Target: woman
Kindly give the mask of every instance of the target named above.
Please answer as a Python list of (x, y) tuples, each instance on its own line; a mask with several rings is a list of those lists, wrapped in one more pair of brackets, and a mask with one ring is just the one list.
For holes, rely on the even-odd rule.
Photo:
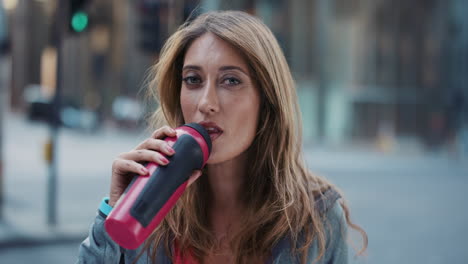
[[(367, 248), (367, 235), (361, 228), (350, 222), (348, 209), (335, 186), (324, 179), (309, 173), (302, 158), (300, 118), (293, 80), (282, 51), (270, 30), (259, 20), (245, 13), (229, 11), (207, 13), (184, 25), (169, 38), (162, 51), (159, 62), (155, 66), (149, 87), (152, 94), (160, 103), (160, 108), (152, 117), (152, 124), (163, 122), (168, 125), (156, 130), (151, 137), (129, 152), (121, 154), (114, 162), (109, 203), (104, 205), (91, 228), (90, 235), (81, 245), (79, 263), (304, 263), (347, 263), (347, 225), (362, 233), (364, 244), (362, 252)], [(110, 239), (103, 228), (106, 206), (113, 206), (135, 173), (144, 176), (147, 172), (140, 162), (152, 161), (164, 166), (170, 161), (163, 156), (172, 156), (175, 152), (160, 139), (166, 136), (174, 136), (173, 128), (189, 122), (199, 122), (209, 130), (213, 143), (212, 153), (203, 172), (195, 171), (190, 180), (192, 184), (142, 247), (135, 251), (122, 249)]]

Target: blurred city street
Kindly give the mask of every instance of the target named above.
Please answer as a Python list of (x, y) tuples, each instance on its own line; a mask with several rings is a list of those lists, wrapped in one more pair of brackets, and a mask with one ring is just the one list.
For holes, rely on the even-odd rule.
[[(47, 184), (48, 168), (44, 158), (44, 145), (49, 136), (49, 128), (41, 123), (29, 123), (24, 116), (14, 115), (5, 115), (5, 144), (4, 148), (5, 166), (5, 206), (4, 210), (5, 220), (0, 226), (0, 255), (1, 263), (69, 263), (71, 260), (65, 261), (56, 254), (31, 254), (27, 245), (49, 243), (56, 245), (61, 249), (66, 248), (68, 244), (73, 250), (73, 254), (69, 253), (63, 255), (72, 260), (77, 252), (77, 245), (80, 240), (84, 239), (89, 225), (95, 215), (97, 206), (102, 198), (108, 194), (110, 175), (110, 169), (113, 158), (121, 152), (131, 149), (139, 142), (138, 136), (132, 135), (108, 129), (104, 129), (97, 134), (84, 134), (70, 130), (62, 130), (59, 141), (58, 152), (59, 159), (58, 184), (58, 224), (56, 228), (49, 228), (46, 223)], [(48, 246), (51, 250), (56, 251), (55, 246)], [(12, 250), (11, 245), (21, 247)], [(37, 251), (44, 252), (38, 247)]]
[[(144, 131), (144, 120), (157, 109), (159, 102), (146, 94), (161, 88), (156, 67), (164, 43), (183, 24), (208, 11), (239, 10), (259, 18), (273, 33), (294, 79), (294, 87), (278, 85), (278, 89), (294, 88), (299, 106), (306, 162), (312, 171), (328, 179), (342, 190), (351, 210), (351, 219), (368, 233), (369, 241), (367, 256), (354, 258), (355, 250), (350, 250), (350, 263), (393, 264), (468, 264), (468, 83), (468, 1), (462, 0), (294, 1), (280, 0), (143, 0), (121, 1), (71, 0), (0, 0), (0, 264), (57, 264), (75, 263), (80, 243), (86, 236), (101, 201), (109, 192), (112, 162), (120, 153), (129, 151), (150, 135), (152, 131)], [(56, 206), (48, 207), (48, 199), (54, 192), (48, 183), (53, 182), (47, 160), (52, 160), (50, 124), (61, 125), (55, 155), (57, 167)], [(56, 225), (48, 224), (48, 208), (56, 208)], [(257, 71), (251, 71), (252, 79), (263, 79)], [(360, 238), (357, 232), (351, 232), (351, 238)], [(359, 250), (360, 241), (351, 239)], [(259, 89), (264, 94), (269, 84)], [(174, 66), (183, 73), (178, 61)]]
[[(468, 263), (468, 224), (468, 211), (466, 207), (468, 180), (468, 162), (457, 161), (444, 154), (423, 154), (419, 149), (407, 149), (395, 153), (383, 154), (369, 148), (356, 146), (342, 149), (308, 148), (306, 158), (311, 169), (331, 180), (344, 191), (351, 207), (352, 218), (368, 232), (369, 238), (368, 256), (350, 263), (422, 263), (426, 264), (447, 263)], [(46, 226), (46, 186), (47, 168), (43, 160), (42, 147), (48, 135), (48, 128), (41, 124), (28, 123), (22, 115), (7, 113), (5, 123), (6, 136), (5, 157), (6, 166), (5, 183), (6, 197), (5, 220), (0, 226), (0, 258), (2, 264), (31, 263), (74, 263), (79, 244), (85, 236), (101, 199), (108, 192), (111, 162), (116, 155), (131, 148), (145, 138), (145, 132), (137, 135), (107, 126), (96, 134), (85, 134), (71, 130), (61, 130), (59, 144), (59, 171), (58, 224), (55, 229)]]

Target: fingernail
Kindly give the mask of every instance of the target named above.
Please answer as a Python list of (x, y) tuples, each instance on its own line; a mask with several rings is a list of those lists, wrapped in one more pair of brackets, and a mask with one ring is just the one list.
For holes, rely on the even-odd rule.
[(145, 174), (148, 174), (150, 172), (145, 168), (141, 168), (141, 172)]
[(163, 164), (168, 164), (169, 163), (168, 159), (167, 159), (164, 157), (162, 157), (161, 160)]
[(173, 154), (176, 152), (172, 149), (173, 148), (168, 145), (165, 146), (167, 147), (165, 147), (168, 152), (172, 154)]

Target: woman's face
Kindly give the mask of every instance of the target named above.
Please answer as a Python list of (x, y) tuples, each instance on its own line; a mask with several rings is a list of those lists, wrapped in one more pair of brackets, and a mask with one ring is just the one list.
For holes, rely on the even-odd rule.
[(255, 87), (250, 75), (249, 68), (245, 60), (237, 50), (229, 44), (211, 33), (205, 33), (191, 44), (185, 55), (182, 73), (182, 80), (180, 101), (185, 123), (195, 122), (202, 124), (209, 132), (213, 145), (208, 164), (215, 164), (230, 160), (245, 152), (251, 144), (256, 133), (260, 102), (259, 90)]

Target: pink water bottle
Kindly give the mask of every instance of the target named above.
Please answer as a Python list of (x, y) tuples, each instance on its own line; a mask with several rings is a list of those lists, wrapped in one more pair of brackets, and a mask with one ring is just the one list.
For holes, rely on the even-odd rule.
[(114, 241), (124, 248), (129, 249), (135, 249), (139, 247), (154, 230), (173, 206), (185, 190), (190, 176), (194, 170), (203, 168), (207, 161), (211, 151), (211, 139), (204, 127), (197, 123), (189, 123), (175, 129), (178, 134), (174, 137), (166, 137), (164, 140), (175, 150), (175, 154), (171, 157), (167, 157), (170, 162), (167, 166), (162, 166), (155, 163), (148, 163), (146, 166), (150, 175), (149, 177), (135, 177), (117, 202), (115, 206), (105, 221), (105, 228), (107, 232)]

